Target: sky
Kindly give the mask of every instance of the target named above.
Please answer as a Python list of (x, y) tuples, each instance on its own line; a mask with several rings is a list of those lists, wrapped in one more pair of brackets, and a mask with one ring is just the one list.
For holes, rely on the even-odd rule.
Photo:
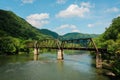
[(97, 34), (102, 34), (105, 30), (105, 29), (109, 27), (112, 22), (113, 19), (119, 16), (120, 16), (120, 0), (0, 0), (0, 9), (12, 11), (19, 16), (23, 18), (33, 26), (40, 29), (48, 29), (56, 32), (61, 35), (63, 35), (67, 33), (76, 32), (82, 33)]

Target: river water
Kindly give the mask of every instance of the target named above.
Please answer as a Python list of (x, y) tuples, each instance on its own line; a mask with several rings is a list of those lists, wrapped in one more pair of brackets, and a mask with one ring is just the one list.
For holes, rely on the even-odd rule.
[(0, 56), (0, 80), (108, 80), (110, 79), (98, 72), (103, 70), (97, 69), (91, 64), (93, 64), (93, 60), (89, 53), (88, 52), (84, 52), (81, 54), (75, 54), (70, 55), (64, 54), (64, 60), (62, 61), (57, 60), (56, 58), (56, 54), (47, 53), (45, 54), (41, 54), (37, 56), (31, 55), (22, 55), (4, 56)]

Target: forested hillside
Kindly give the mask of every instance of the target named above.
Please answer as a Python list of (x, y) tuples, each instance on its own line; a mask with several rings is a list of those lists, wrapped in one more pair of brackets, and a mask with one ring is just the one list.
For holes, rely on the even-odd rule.
[(62, 36), (63, 39), (73, 39), (86, 38), (94, 38), (100, 36), (96, 34), (86, 34), (74, 32), (75, 33), (68, 33)]
[(40, 32), (49, 36), (51, 36), (56, 39), (58, 38), (63, 39), (73, 39), (86, 38), (95, 38), (99, 36), (98, 34), (85, 34), (76, 32), (68, 33), (64, 35), (60, 35), (55, 32), (51, 31), (47, 29), (40, 29)]
[(41, 33), (40, 32), (40, 31), (31, 25), (23, 19), (18, 16), (12, 12), (10, 11), (8, 11), (0, 10), (0, 37), (10, 36), (16, 38), (25, 39), (23, 40), (30, 39), (41, 39), (47, 37), (47, 36)]
[(60, 36), (55, 32), (51, 31), (47, 29), (40, 29), (39, 31), (44, 34), (49, 35), (47, 36), (51, 36), (56, 39)]

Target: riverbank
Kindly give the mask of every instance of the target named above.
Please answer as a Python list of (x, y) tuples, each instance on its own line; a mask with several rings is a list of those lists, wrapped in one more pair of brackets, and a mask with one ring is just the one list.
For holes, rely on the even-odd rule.
[(110, 63), (109, 63), (105, 60), (102, 62), (103, 68), (104, 69), (106, 70), (102, 73), (106, 76), (107, 76), (112, 80), (120, 80), (120, 76), (117, 76), (113, 71), (113, 66), (112, 62)]

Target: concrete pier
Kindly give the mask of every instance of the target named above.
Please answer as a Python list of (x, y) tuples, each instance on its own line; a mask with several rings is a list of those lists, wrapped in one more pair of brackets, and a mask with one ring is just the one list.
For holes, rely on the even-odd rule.
[(101, 54), (98, 54), (97, 52), (96, 57), (96, 68), (102, 68), (102, 61)]
[(36, 61), (39, 59), (38, 55), (35, 54), (33, 58), (35, 62)]
[(39, 53), (39, 52), (38, 48), (34, 48), (34, 55), (38, 55)]
[(58, 60), (63, 60), (64, 59), (63, 54), (64, 53), (63, 50), (58, 50), (57, 57)]

